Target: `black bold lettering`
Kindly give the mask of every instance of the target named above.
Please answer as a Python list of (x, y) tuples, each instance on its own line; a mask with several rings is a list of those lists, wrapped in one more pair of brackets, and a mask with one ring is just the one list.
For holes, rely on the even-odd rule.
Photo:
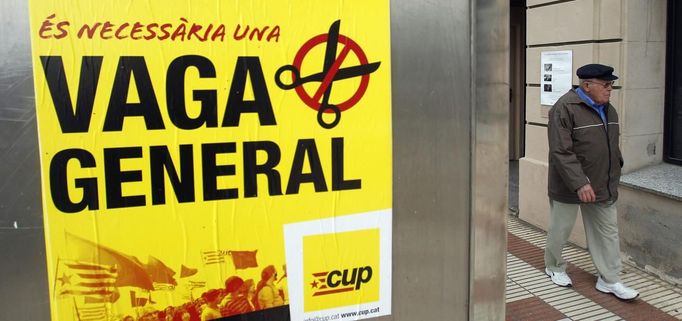
[(189, 55), (179, 57), (172, 61), (167, 71), (166, 86), (167, 106), (170, 119), (176, 127), (189, 130), (198, 128), (205, 124), (208, 127), (217, 127), (217, 94), (215, 90), (193, 90), (193, 100), (201, 103), (201, 109), (199, 115), (195, 118), (191, 118), (188, 114), (185, 101), (185, 76), (186, 72), (189, 67), (195, 67), (199, 72), (199, 78), (216, 78), (216, 73), (215, 68), (210, 60), (204, 57), (196, 55)]
[(350, 270), (346, 269), (343, 271), (343, 275), (342, 284), (345, 286), (354, 285), (356, 281), (357, 273), (358, 268), (354, 268), (353, 270), (352, 268), (352, 275), (350, 278), (348, 275), (349, 271)]
[(362, 283), (366, 283), (370, 281), (372, 277), (372, 273), (373, 273), (371, 266), (365, 266), (367, 267), (360, 268), (359, 271), (358, 281), (356, 284), (355, 290), (359, 290), (360, 288)]
[[(146, 129), (164, 129), (164, 125), (144, 57), (138, 56), (122, 56), (119, 60), (104, 125), (104, 131), (122, 131), (124, 118), (128, 116), (141, 116), (144, 118)], [(128, 97), (131, 77), (135, 78), (135, 84), (139, 98), (139, 103), (128, 103)]]
[[(238, 57), (229, 94), (227, 102), (226, 109), (222, 124), (223, 127), (234, 127), (239, 125), (241, 113), (257, 113), (260, 121), (260, 125), (276, 125), (276, 122), (260, 62), (258, 57)], [(252, 89), (254, 96), (254, 101), (244, 101), (244, 93), (246, 84), (247, 76), (250, 77)]]
[[(256, 197), (258, 188), (257, 185), (257, 174), (264, 174), (267, 178), (269, 195), (282, 195), (280, 173), (274, 167), (279, 164), (281, 157), (281, 153), (277, 144), (271, 141), (260, 141), (256, 142), (246, 142), (243, 144), (244, 152), (244, 197)], [(257, 154), (258, 150), (266, 152), (267, 158), (263, 164), (257, 164)]]
[(99, 56), (83, 56), (81, 63), (81, 70), (75, 111), (74, 111), (69, 89), (61, 56), (41, 56), (42, 65), (60, 126), (63, 133), (67, 133), (88, 132), (93, 109), (93, 105), (102, 64), (103, 57)]
[(96, 162), (94, 158), (88, 151), (80, 149), (67, 149), (59, 152), (53, 157), (50, 163), (50, 185), (51, 197), (56, 208), (65, 213), (75, 213), (86, 209), (95, 210), (99, 209), (97, 179), (93, 177), (87, 178), (79, 178), (75, 179), (75, 186), (83, 190), (83, 195), (81, 200), (77, 202), (72, 201), (68, 191), (68, 186), (67, 167), (69, 160), (76, 159), (82, 168), (92, 168), (96, 166)]
[(193, 148), (191, 144), (179, 145), (180, 176), (174, 165), (167, 146), (150, 146), (150, 167), (152, 195), (152, 205), (165, 204), (166, 198), (164, 172), (167, 173), (177, 199), (181, 203), (192, 202), (195, 200), (194, 189), (195, 191), (194, 177)]
[(126, 182), (137, 182), (142, 181), (142, 174), (141, 170), (121, 171), (121, 159), (138, 158), (142, 156), (142, 147), (126, 147), (124, 148), (107, 148), (103, 149), (106, 191), (107, 208), (119, 208), (141, 206), (145, 205), (145, 195), (122, 196), (122, 184)]
[(341, 272), (337, 270), (334, 270), (329, 273), (327, 277), (327, 286), (331, 288), (334, 288), (340, 285), (341, 281), (339, 278), (339, 280), (335, 282), (332, 280), (333, 276), (341, 276)]
[(341, 136), (336, 138), (332, 138), (332, 191), (342, 190), (361, 189), (361, 180), (359, 179), (345, 180), (344, 175), (344, 140)]
[[(314, 139), (301, 139), (298, 142), (294, 157), (292, 166), (286, 191), (286, 194), (298, 194), (301, 183), (313, 183), (316, 192), (323, 192), (327, 191), (327, 187), (319, 156)], [(307, 157), (311, 172), (309, 173), (302, 173), (306, 155), (309, 155)]]
[(220, 153), (234, 153), (236, 150), (236, 143), (213, 143), (211, 144), (202, 144), (203, 191), (204, 196), (204, 200), (234, 199), (238, 197), (238, 191), (236, 188), (218, 189), (217, 184), (217, 177), (222, 176), (235, 175), (235, 165), (217, 165), (216, 155)]

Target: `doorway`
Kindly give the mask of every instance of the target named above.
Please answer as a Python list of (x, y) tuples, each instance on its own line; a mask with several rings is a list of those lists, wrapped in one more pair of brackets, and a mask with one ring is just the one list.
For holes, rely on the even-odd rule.
[(526, 50), (526, 0), (511, 0), (510, 7), (509, 78), (510, 89), (509, 106), (509, 207), (512, 214), (518, 215), (518, 197), (519, 175), (518, 160), (524, 156), (525, 150), (525, 65), (526, 58), (525, 56)]

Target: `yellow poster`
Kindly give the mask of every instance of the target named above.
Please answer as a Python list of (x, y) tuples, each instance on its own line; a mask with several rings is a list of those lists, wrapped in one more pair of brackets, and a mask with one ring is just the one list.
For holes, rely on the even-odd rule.
[(326, 2), (296, 1), (134, 1), (30, 0), (32, 49), (40, 149), (44, 217), (52, 320), (208, 320), (237, 315), (264, 315), (274, 320), (354, 320), (391, 314), (391, 223), (392, 163), (389, 2), (349, 0)]

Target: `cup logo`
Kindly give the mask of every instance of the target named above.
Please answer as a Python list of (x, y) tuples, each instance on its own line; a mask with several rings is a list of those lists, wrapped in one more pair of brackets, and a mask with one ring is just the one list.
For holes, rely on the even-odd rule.
[(335, 270), (327, 272), (312, 273), (314, 281), (310, 284), (312, 288), (316, 288), (320, 289), (312, 295), (314, 296), (327, 295), (357, 290), (360, 290), (361, 285), (364, 283), (368, 283), (372, 278), (372, 274), (373, 272), (371, 266), (357, 268), (340, 270)]
[(379, 300), (379, 261), (380, 233), (379, 229), (366, 229), (362, 230), (306, 236), (303, 240), (304, 268), (304, 311), (314, 311), (356, 304), (374, 302)]

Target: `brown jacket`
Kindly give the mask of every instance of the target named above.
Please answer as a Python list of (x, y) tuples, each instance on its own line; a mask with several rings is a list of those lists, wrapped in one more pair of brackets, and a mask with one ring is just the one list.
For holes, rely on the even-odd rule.
[(617, 112), (610, 103), (605, 111), (608, 127), (608, 132), (598, 113), (583, 101), (573, 88), (560, 98), (550, 110), (548, 126), (549, 156), (548, 194), (550, 199), (565, 203), (581, 203), (576, 193), (578, 189), (586, 184), (590, 183), (596, 195), (596, 202), (611, 200), (615, 201), (618, 197), (617, 187), (619, 183), (623, 161), (619, 146), (619, 125)]

